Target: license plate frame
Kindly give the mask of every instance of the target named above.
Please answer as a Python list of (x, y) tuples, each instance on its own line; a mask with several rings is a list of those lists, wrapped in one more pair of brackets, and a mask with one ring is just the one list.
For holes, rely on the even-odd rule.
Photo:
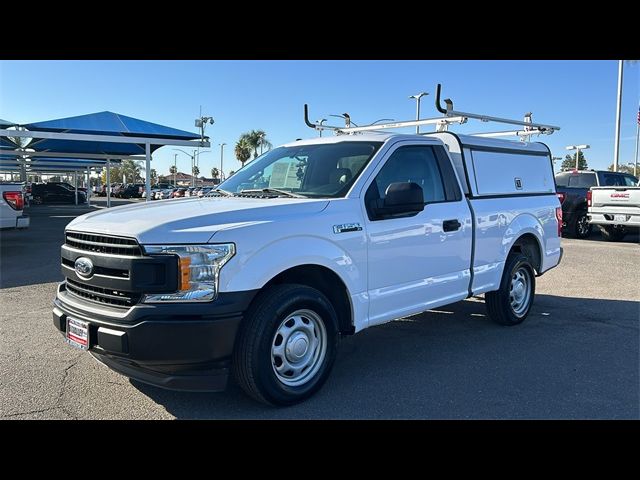
[(89, 347), (89, 322), (84, 321), (71, 317), (67, 317), (65, 338), (68, 344), (75, 348), (86, 351)]
[(614, 217), (614, 221), (616, 222), (620, 222), (625, 223), (627, 220), (627, 216), (624, 214), (615, 214)]

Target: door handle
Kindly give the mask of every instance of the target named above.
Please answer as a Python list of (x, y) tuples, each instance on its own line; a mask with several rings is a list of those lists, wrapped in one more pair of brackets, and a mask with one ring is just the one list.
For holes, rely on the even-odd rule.
[(443, 221), (443, 231), (446, 232), (456, 231), (461, 227), (461, 223), (456, 219), (450, 219), (452, 220), (447, 220)]

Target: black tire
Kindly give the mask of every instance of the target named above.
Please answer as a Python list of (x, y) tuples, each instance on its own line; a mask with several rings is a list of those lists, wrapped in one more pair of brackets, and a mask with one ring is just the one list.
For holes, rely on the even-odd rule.
[[(338, 324), (336, 312), (326, 297), (318, 290), (302, 285), (292, 284), (274, 285), (259, 295), (248, 310), (237, 337), (232, 360), (232, 370), (235, 380), (245, 392), (258, 401), (273, 405), (292, 405), (308, 398), (321, 388), (328, 376), (335, 360), (338, 337)], [(300, 385), (286, 385), (276, 372), (279, 357), (273, 356), (272, 349), (277, 345), (279, 332), (289, 322), (285, 322), (290, 315), (298, 311), (314, 312), (324, 326), (325, 341), (318, 344), (325, 343), (324, 356), (320, 354), (313, 366), (309, 366), (307, 371), (310, 376)], [(312, 327), (316, 339), (321, 337), (321, 328)], [(309, 346), (304, 346), (304, 353), (298, 355), (306, 355)], [(280, 336), (280, 344), (285, 346), (285, 340)], [(295, 339), (292, 333), (288, 339)]]
[[(513, 326), (522, 323), (528, 315), (534, 300), (535, 292), (535, 274), (529, 258), (521, 253), (513, 252), (508, 255), (500, 285), (499, 290), (485, 293), (485, 302), (488, 314), (490, 318), (499, 324), (507, 326)], [(512, 298), (512, 286), (513, 282), (522, 283), (515, 279), (517, 275), (521, 275), (526, 278), (526, 285), (522, 294), (526, 296), (528, 291), (528, 298), (522, 298), (521, 310), (513, 308), (512, 300), (517, 303), (517, 298)]]
[(627, 233), (627, 229), (623, 226), (615, 225), (605, 225), (600, 227), (601, 233), (604, 239), (608, 241), (612, 241), (616, 242), (618, 241), (622, 241)]
[(570, 223), (568, 231), (569, 235), (574, 238), (580, 239), (584, 239), (589, 237), (592, 231), (592, 225), (588, 223), (588, 217), (587, 212), (577, 212), (573, 217)]

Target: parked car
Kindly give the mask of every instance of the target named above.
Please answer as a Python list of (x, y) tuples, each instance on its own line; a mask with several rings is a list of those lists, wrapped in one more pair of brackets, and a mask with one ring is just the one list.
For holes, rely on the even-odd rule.
[(563, 233), (568, 236), (581, 239), (586, 238), (590, 235), (592, 227), (588, 220), (587, 193), (591, 187), (600, 186), (622, 186), (630, 184), (634, 186), (638, 179), (626, 173), (597, 170), (571, 170), (559, 173), (555, 175), (556, 186), (563, 213)]
[[(163, 388), (213, 391), (225, 389), (230, 371), (243, 390), (256, 399), (269, 404), (290, 405), (312, 396), (327, 379), (334, 361), (339, 337), (484, 293), (488, 315), (499, 324), (513, 326), (525, 320), (534, 301), (536, 277), (557, 266), (561, 259), (560, 233), (562, 213), (555, 189), (549, 148), (539, 142), (526, 143), (443, 132), (423, 135), (373, 134), (347, 135), (298, 141), (270, 150), (222, 183), (217, 198), (165, 203), (152, 209), (139, 205), (77, 217), (66, 226), (61, 267), (66, 280), (58, 286), (52, 322), (70, 344), (90, 352), (96, 359), (120, 373)], [(118, 272), (107, 276), (93, 274), (103, 268)]]
[(183, 198), (185, 195), (186, 188), (178, 188), (172, 193), (171, 198)]
[(123, 188), (119, 190), (118, 195), (119, 197), (124, 199), (133, 198), (140, 198), (144, 189), (145, 185), (140, 183), (135, 184), (128, 184)]
[(213, 188), (214, 187), (202, 187), (198, 192), (198, 197), (202, 197), (208, 194)]
[[(59, 185), (64, 187), (70, 190), (75, 190), (75, 187), (71, 184), (67, 182), (53, 182), (49, 181), (48, 184), (53, 185)], [(86, 193), (87, 189), (84, 187), (78, 187), (78, 190)]]
[(601, 231), (602, 236), (608, 241), (621, 241), (628, 233), (637, 232), (640, 228), (640, 187), (634, 177), (626, 176), (624, 185), (604, 187), (592, 187), (587, 193), (587, 200), (589, 221), (590, 225), (597, 225)]
[[(42, 204), (64, 203), (73, 204), (75, 203), (75, 191), (68, 188), (62, 185), (54, 183), (41, 183), (37, 184), (32, 184), (32, 202), (37, 205)], [(78, 203), (86, 203), (86, 194), (82, 191), (78, 191), (77, 195), (78, 199)]]
[(25, 199), (23, 190), (25, 186), (21, 183), (5, 182), (7, 183), (0, 183), (0, 229), (19, 229), (28, 228), (30, 223), (30, 218), (24, 214)]

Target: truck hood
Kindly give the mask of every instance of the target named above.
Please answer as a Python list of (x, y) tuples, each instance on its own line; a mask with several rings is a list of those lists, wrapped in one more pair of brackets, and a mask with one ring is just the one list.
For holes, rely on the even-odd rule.
[(136, 238), (140, 244), (195, 243), (207, 243), (217, 231), (228, 229), (244, 227), (259, 223), (275, 222), (285, 217), (298, 216), (307, 216), (322, 211), (329, 203), (325, 199), (276, 198), (264, 199), (233, 197), (209, 197), (198, 199), (164, 200), (145, 203), (140, 203), (99, 210), (76, 218), (66, 226), (67, 230), (123, 236)]

